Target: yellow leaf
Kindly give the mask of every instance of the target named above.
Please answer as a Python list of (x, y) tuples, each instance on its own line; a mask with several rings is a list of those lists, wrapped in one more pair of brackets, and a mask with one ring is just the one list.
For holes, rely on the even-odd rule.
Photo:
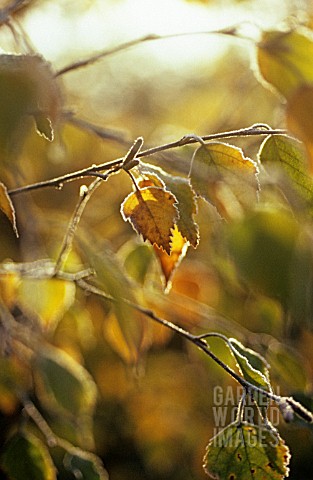
[(129, 221), (136, 232), (142, 236), (144, 240), (148, 240), (152, 245), (155, 244), (170, 254), (171, 227), (173, 229), (178, 213), (175, 206), (176, 200), (173, 194), (161, 188), (153, 187), (147, 187), (131, 193), (124, 201), (121, 207), (121, 212), (125, 221)]
[(0, 208), (3, 213), (4, 213), (11, 223), (14, 231), (17, 237), (19, 236), (18, 233), (17, 229), (16, 222), (15, 210), (12, 202), (7, 192), (7, 188), (5, 186), (1, 181), (0, 184)]
[(288, 102), (286, 112), (288, 129), (304, 142), (309, 158), (311, 167), (311, 171), (313, 171), (313, 86), (303, 86), (297, 90)]
[(171, 249), (170, 254), (167, 253), (162, 249), (154, 245), (155, 251), (161, 266), (162, 271), (165, 279), (165, 285), (167, 292), (170, 288), (170, 280), (175, 270), (178, 266), (186, 254), (187, 250), (189, 244), (178, 229), (176, 224), (172, 230), (171, 243)]
[(257, 57), (258, 55), (258, 66), (263, 77), (269, 84), (273, 86), (283, 95), (287, 98), (301, 85), (308, 84), (313, 82), (313, 68), (312, 64), (313, 48), (313, 43), (310, 38), (300, 33), (293, 30), (288, 32), (277, 31), (265, 32), (261, 41), (258, 46)]

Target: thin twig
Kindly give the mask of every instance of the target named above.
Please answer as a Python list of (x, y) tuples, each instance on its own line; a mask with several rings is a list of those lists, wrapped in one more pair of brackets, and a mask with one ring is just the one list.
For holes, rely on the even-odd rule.
[(121, 51), (124, 51), (133, 47), (147, 42), (163, 40), (180, 37), (204, 35), (224, 35), (237, 37), (241, 39), (251, 40), (239, 34), (237, 30), (240, 25), (236, 25), (223, 29), (208, 31), (189, 32), (185, 32), (162, 35), (154, 34), (150, 34), (121, 44), (112, 48), (107, 49), (86, 59), (72, 63), (57, 71), (55, 75), (56, 77), (64, 74), (93, 64), (99, 60), (117, 53)]
[[(284, 400), (301, 418), (310, 423), (313, 423), (313, 414), (302, 405), (291, 397), (282, 397), (275, 394), (271, 391), (266, 390), (251, 383), (239, 375), (213, 353), (204, 339), (204, 335), (197, 336), (192, 334), (181, 327), (156, 315), (153, 311), (140, 305), (134, 303), (126, 299), (119, 298), (118, 300), (95, 286), (90, 284), (83, 279), (79, 279), (76, 284), (85, 291), (94, 294), (112, 302), (121, 301), (137, 311), (143, 314), (156, 322), (173, 331), (182, 337), (191, 342), (205, 353), (216, 363), (241, 385), (248, 394), (252, 394), (256, 392), (260, 393), (279, 404)], [(206, 336), (217, 336), (223, 339), (228, 339), (221, 334), (212, 332)]]
[[(287, 131), (282, 129), (274, 129), (257, 126), (258, 127), (253, 126), (247, 128), (202, 136), (187, 135), (176, 141), (154, 147), (141, 151), (137, 154), (136, 158), (141, 158), (172, 149), (187, 145), (194, 144), (200, 141), (209, 141), (237, 137), (259, 136), (276, 135), (283, 135), (287, 133)], [(65, 183), (85, 177), (92, 176), (97, 172), (106, 171), (110, 174), (116, 172), (122, 168), (124, 157), (108, 162), (91, 166), (81, 170), (66, 174), (62, 176), (9, 190), (8, 192), (10, 196), (16, 195), (22, 193), (49, 187), (62, 188)]]
[(72, 247), (72, 243), (74, 238), (75, 233), (84, 210), (91, 196), (98, 186), (100, 185), (101, 181), (100, 179), (96, 179), (88, 188), (86, 186), (82, 186), (80, 190), (80, 197), (64, 237), (60, 253), (56, 262), (54, 270), (54, 275), (56, 275), (61, 269), (65, 262)]

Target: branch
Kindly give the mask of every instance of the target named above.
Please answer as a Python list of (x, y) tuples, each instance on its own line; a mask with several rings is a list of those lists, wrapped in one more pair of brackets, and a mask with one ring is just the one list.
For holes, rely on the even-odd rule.
[(68, 65), (56, 72), (55, 77), (60, 76), (72, 71), (94, 64), (99, 60), (112, 55), (121, 51), (124, 51), (140, 44), (158, 40), (163, 40), (181, 37), (203, 35), (220, 35), (233, 36), (242, 39), (251, 40), (238, 33), (238, 27), (241, 25), (236, 25), (223, 29), (208, 31), (190, 32), (186, 32), (163, 35), (154, 34), (150, 34), (121, 44), (112, 48), (104, 50), (101, 52), (85, 59)]
[[(288, 131), (281, 129), (272, 129), (266, 125), (257, 124), (247, 128), (213, 134), (205, 135), (201, 137), (196, 135), (186, 135), (176, 141), (150, 148), (139, 152), (136, 156), (136, 158), (146, 157), (158, 153), (183, 146), (208, 141), (237, 137), (259, 136), (276, 135), (284, 135)], [(109, 175), (118, 171), (122, 168), (125, 156), (112, 161), (96, 165), (58, 177), (48, 180), (9, 190), (8, 192), (10, 196), (18, 194), (48, 187), (62, 188), (65, 183), (88, 176), (95, 176), (95, 173), (100, 172), (107, 171)]]
[(13, 14), (25, 6), (30, 3), (30, 0), (16, 0), (14, 1), (4, 8), (0, 9), (0, 25), (6, 23), (10, 18)]
[(309, 423), (313, 423), (313, 414), (302, 405), (294, 400), (292, 397), (282, 397), (255, 385), (251, 383), (242, 377), (216, 356), (211, 350), (204, 337), (209, 336), (216, 336), (228, 342), (228, 339), (224, 335), (214, 332), (198, 336), (191, 333), (179, 326), (158, 316), (151, 310), (140, 305), (134, 303), (125, 299), (117, 299), (107, 294), (97, 287), (88, 283), (83, 279), (79, 279), (75, 283), (85, 291), (96, 295), (115, 303), (121, 301), (137, 311), (176, 333), (192, 343), (205, 353), (243, 387), (247, 394), (252, 394), (256, 392), (260, 393), (269, 399), (275, 401), (279, 406), (283, 414), (286, 408), (289, 407), (304, 420)]

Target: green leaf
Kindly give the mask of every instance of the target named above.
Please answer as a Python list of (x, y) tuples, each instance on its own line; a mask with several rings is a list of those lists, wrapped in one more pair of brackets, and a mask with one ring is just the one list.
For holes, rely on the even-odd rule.
[(312, 63), (313, 49), (313, 43), (311, 39), (303, 34), (294, 30), (289, 32), (275, 31), (265, 32), (261, 41), (258, 45), (257, 54), (257, 59), (260, 72), (263, 77), (269, 84), (273, 86), (283, 95), (287, 98), (300, 86), (313, 82), (313, 67)]
[(109, 480), (109, 476), (103, 467), (102, 463), (99, 457), (91, 453), (77, 448), (74, 448), (67, 452), (64, 458), (64, 465), (67, 470), (73, 473), (76, 479), (91, 480)]
[(287, 476), (289, 471), (288, 467), (290, 456), (289, 450), (277, 432), (268, 429), (262, 426), (253, 425), (246, 423), (232, 423), (212, 438), (207, 447), (204, 459), (204, 468), (206, 473), (211, 477), (217, 480), (281, 480)]
[(136, 241), (131, 240), (119, 250), (118, 255), (123, 262), (126, 272), (135, 280), (142, 285), (144, 284), (146, 278), (153, 259), (153, 250), (148, 245), (140, 243), (140, 244)]
[(52, 412), (56, 412), (77, 419), (85, 415), (92, 416), (95, 405), (97, 393), (95, 384), (89, 373), (71, 357), (63, 351), (57, 348), (50, 346), (46, 346), (37, 356), (34, 361), (34, 371), (38, 397), (43, 406)]
[[(248, 382), (267, 391), (271, 391), (271, 387), (269, 379), (269, 366), (265, 359), (259, 354), (251, 349), (245, 347), (237, 340), (230, 337), (228, 345), (237, 362), (237, 365), (243, 376)], [(262, 414), (266, 416), (266, 411), (268, 404), (268, 397), (259, 392), (253, 392), (253, 398), (261, 409)]]
[(24, 480), (28, 479), (35, 480), (56, 480), (56, 472), (52, 460), (46, 447), (37, 437), (32, 434), (24, 432), (15, 434), (4, 446), (3, 453), (0, 460), (0, 464), (2, 468), (8, 476), (9, 480)]
[(313, 211), (313, 182), (308, 170), (308, 162), (300, 143), (287, 136), (280, 135), (274, 136), (275, 135), (267, 137), (267, 138), (260, 147), (259, 157), (262, 164), (271, 171), (270, 169), (277, 167), (282, 169), (291, 181), (292, 185), (303, 199)]
[(259, 186), (257, 178), (258, 170), (256, 163), (244, 156), (242, 150), (236, 147), (222, 143), (210, 143), (197, 149), (193, 157), (190, 173), (190, 178), (191, 184), (196, 194), (202, 197), (216, 207), (221, 216), (230, 219), (240, 218), (245, 210), (250, 209), (256, 203)]

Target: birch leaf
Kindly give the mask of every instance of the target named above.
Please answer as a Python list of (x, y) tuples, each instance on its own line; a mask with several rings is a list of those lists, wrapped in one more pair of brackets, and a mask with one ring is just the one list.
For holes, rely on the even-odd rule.
[(171, 250), (169, 254), (159, 247), (154, 245), (155, 252), (160, 263), (161, 269), (165, 279), (165, 285), (167, 292), (170, 288), (170, 280), (175, 270), (178, 266), (186, 254), (188, 247), (188, 243), (181, 233), (176, 225), (172, 230), (171, 243)]
[(12, 202), (7, 192), (7, 189), (5, 185), (1, 182), (0, 183), (0, 208), (3, 213), (4, 213), (11, 223), (15, 234), (18, 238), (18, 233), (17, 229), (16, 222), (15, 210)]
[(244, 423), (232, 423), (212, 438), (207, 447), (204, 459), (204, 468), (206, 473), (212, 478), (219, 480), (241, 479), (258, 480), (283, 480), (288, 474), (289, 470), (288, 466), (290, 458), (289, 450), (277, 432), (273, 431), (261, 426)]
[(311, 39), (304, 35), (295, 31), (284, 32), (280, 31), (265, 32), (261, 41), (258, 46), (257, 55), (257, 59), (260, 72), (265, 80), (283, 95), (287, 98), (301, 85), (308, 84), (313, 82), (313, 68), (312, 64), (313, 48), (313, 43)]
[(177, 209), (175, 205), (176, 199), (173, 194), (161, 188), (153, 187), (147, 187), (131, 193), (124, 201), (121, 207), (121, 212), (124, 220), (129, 221), (136, 232), (142, 236), (144, 240), (148, 240), (153, 245), (155, 244), (170, 254), (171, 228), (173, 228), (178, 215)]
[(194, 155), (190, 172), (190, 178), (191, 184), (196, 194), (202, 197), (216, 207), (221, 216), (227, 219), (232, 219), (241, 218), (244, 211), (254, 205), (257, 199), (257, 194), (259, 186), (257, 178), (258, 170), (256, 163), (244, 156), (242, 150), (236, 147), (226, 144), (217, 142), (215, 143), (210, 143), (197, 149)]

